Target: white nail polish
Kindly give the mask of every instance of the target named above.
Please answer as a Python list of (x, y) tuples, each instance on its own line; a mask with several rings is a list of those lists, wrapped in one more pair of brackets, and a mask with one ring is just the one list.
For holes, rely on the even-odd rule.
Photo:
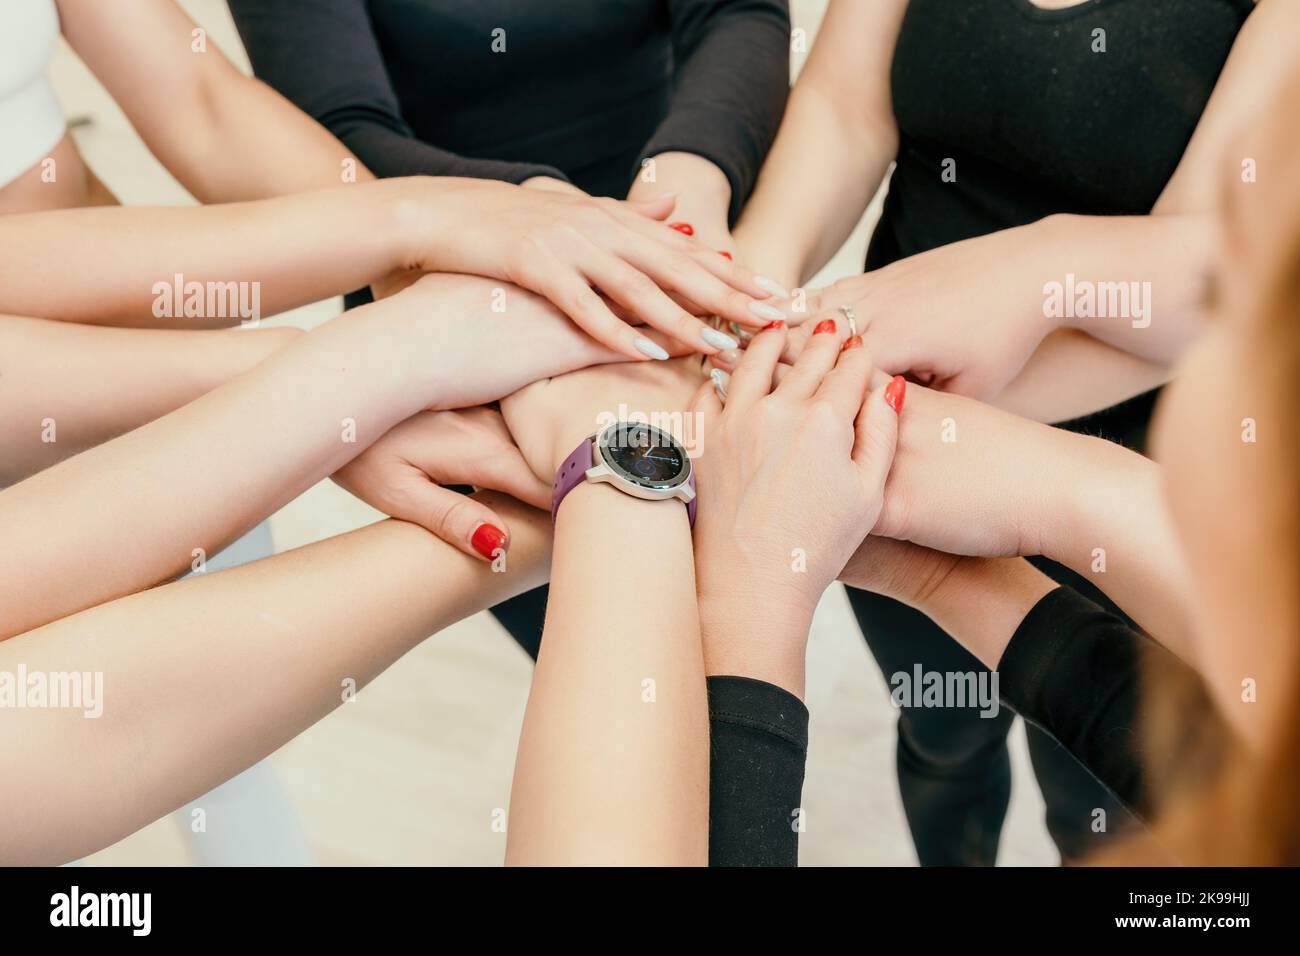
[(727, 395), (727, 387), (729, 383), (729, 374), (722, 370), (716, 368), (711, 371), (710, 376), (715, 392), (720, 402), (725, 403)]
[(776, 281), (768, 277), (760, 275), (755, 275), (755, 283), (766, 291), (779, 298), (786, 299), (791, 298), (791, 293)]
[(784, 313), (772, 306), (762, 302), (754, 301), (749, 306), (750, 311), (760, 317), (771, 321), (784, 320), (786, 317)]
[(633, 343), (636, 349), (653, 359), (660, 360), (667, 360), (669, 356), (668, 352), (653, 341), (644, 337), (639, 337)]
[(705, 327), (700, 335), (708, 345), (721, 349), (733, 349), (737, 348), (739, 343), (732, 337), (715, 329), (709, 327)]

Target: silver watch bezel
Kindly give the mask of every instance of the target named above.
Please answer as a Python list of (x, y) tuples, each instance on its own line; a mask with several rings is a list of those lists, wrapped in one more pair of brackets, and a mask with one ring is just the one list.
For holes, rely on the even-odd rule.
[[(693, 464), (683, 445), (670, 432), (647, 423), (632, 421), (617, 421), (603, 428), (592, 438), (594, 464), (586, 473), (586, 480), (611, 483), (632, 496), (650, 500), (664, 500), (676, 498), (688, 503), (695, 498), (695, 491), (689, 484), (693, 471)], [(642, 427), (656, 434), (656, 439), (663, 440), (678, 450), (685, 464), (680, 474), (669, 483), (648, 483), (644, 479), (629, 473), (611, 458), (609, 451), (612, 439), (619, 429), (628, 426)]]

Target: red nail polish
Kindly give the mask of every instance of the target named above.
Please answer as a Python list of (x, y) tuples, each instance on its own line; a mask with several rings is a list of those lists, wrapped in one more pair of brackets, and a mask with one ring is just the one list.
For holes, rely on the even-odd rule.
[(784, 320), (779, 319), (770, 322), (762, 328), (764, 331), (769, 330), (778, 330), (784, 328), (785, 324)]
[(680, 232), (685, 235), (690, 236), (694, 236), (694, 230), (691, 224), (684, 222), (675, 222), (668, 224), (670, 228)]
[(906, 380), (901, 376), (895, 376), (889, 383), (884, 392), (885, 401), (897, 414), (901, 414), (905, 399), (906, 387)]
[(846, 340), (842, 348), (845, 351), (858, 348), (863, 345), (863, 341), (861, 337), (855, 335)]
[(730, 261), (734, 259), (731, 253), (725, 250), (720, 250), (719, 254), (724, 257)]
[(813, 334), (835, 333), (837, 328), (835, 320), (831, 319), (826, 319), (817, 324), (813, 330)]
[(502, 530), (488, 523), (484, 523), (477, 528), (473, 534), (471, 540), (472, 547), (486, 559), (491, 560), (497, 556), (498, 549), (504, 551), (506, 547), (506, 535)]

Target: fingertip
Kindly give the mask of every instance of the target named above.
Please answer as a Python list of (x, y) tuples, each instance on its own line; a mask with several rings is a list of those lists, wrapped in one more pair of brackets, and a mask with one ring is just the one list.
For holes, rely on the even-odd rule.
[(482, 522), (475, 528), (470, 538), (470, 544), (474, 551), (485, 560), (492, 561), (508, 551), (509, 541), (507, 532), (501, 527), (490, 522)]
[(895, 414), (900, 416), (905, 402), (907, 382), (901, 375), (895, 375), (883, 389), (883, 397), (886, 404), (893, 410)]

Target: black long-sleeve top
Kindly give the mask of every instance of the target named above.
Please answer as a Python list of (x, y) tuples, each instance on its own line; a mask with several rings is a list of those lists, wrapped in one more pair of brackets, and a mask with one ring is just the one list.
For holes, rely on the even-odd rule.
[(521, 181), (537, 174), (566, 179), (594, 195), (625, 196), (643, 159), (667, 151), (688, 151), (713, 161), (731, 181), (733, 219), (748, 196), (779, 124), (789, 87), (789, 0), (228, 0), (255, 73), (328, 128), (379, 177), (425, 174)]
[(1000, 699), (1027, 720), (1049, 733), (1134, 812), (1149, 819), (1159, 796), (1151, 784), (1152, 768), (1177, 765), (1178, 755), (1148, 753), (1139, 724), (1144, 676), (1157, 672), (1191, 690), (1189, 725), (1199, 725), (1194, 738), (1174, 743), (1189, 758), (1181, 769), (1186, 776), (1217, 759), (1210, 746), (1223, 729), (1203, 684), (1190, 667), (1154, 641), (1068, 587), (1059, 587), (1042, 598), (1027, 614), (1006, 648), (998, 668)]

